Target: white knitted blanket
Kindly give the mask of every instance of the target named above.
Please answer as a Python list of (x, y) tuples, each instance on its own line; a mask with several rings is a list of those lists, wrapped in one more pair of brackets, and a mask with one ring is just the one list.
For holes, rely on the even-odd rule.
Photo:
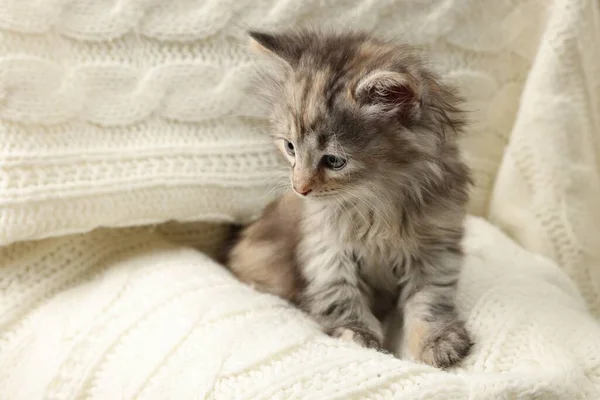
[(0, 306), (0, 399), (331, 399), (530, 399), (600, 399), (600, 327), (589, 315), (572, 282), (550, 261), (525, 251), (483, 220), (473, 219), (468, 222), (467, 259), (457, 301), (477, 342), (473, 353), (459, 370), (448, 372), (404, 361), (325, 336), (307, 317), (277, 298), (259, 294), (235, 280), (228, 272), (197, 251), (169, 243), (162, 234), (145, 229), (109, 230), (15, 245), (11, 251), (0, 251), (4, 300)]
[[(0, 399), (266, 398), (287, 399), (369, 398), (476, 399), (519, 398), (599, 399), (600, 392), (600, 301), (600, 6), (596, 0), (331, 0), (232, 0), (43, 0), (0, 0)], [(274, 157), (263, 133), (264, 119), (243, 98), (254, 69), (243, 44), (245, 27), (280, 28), (308, 21), (316, 25), (356, 26), (386, 34), (403, 33), (406, 39), (431, 50), (436, 66), (467, 95), (472, 123), (462, 145), (477, 178), (470, 212), (490, 218), (514, 239), (515, 243), (483, 219), (471, 218), (468, 223), (467, 260), (460, 285), (459, 305), (477, 342), (473, 353), (459, 369), (446, 372), (403, 361), (325, 337), (312, 322), (280, 300), (251, 291), (204, 255), (216, 249), (224, 230), (212, 222), (244, 221), (256, 214), (271, 197)], [(160, 222), (154, 229), (138, 226)], [(203, 222), (179, 224), (168, 220)]]

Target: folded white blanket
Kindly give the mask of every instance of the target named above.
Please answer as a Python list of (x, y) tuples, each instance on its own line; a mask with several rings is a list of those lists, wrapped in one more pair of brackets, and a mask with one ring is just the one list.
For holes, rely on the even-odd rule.
[(349, 399), (353, 398), (460, 399), (538, 398), (543, 399), (599, 399), (600, 395), (600, 326), (588, 316), (584, 303), (567, 277), (547, 259), (526, 252), (482, 219), (470, 219), (466, 244), (468, 256), (460, 286), (458, 303), (478, 344), (462, 368), (447, 372), (404, 361), (325, 336), (312, 321), (279, 299), (258, 293), (236, 281), (228, 272), (199, 252), (183, 246), (171, 244), (158, 234), (143, 229), (109, 230), (12, 246), (10, 251), (0, 249), (0, 333), (0, 399), (189, 399), (196, 398), (219, 399)]
[(525, 247), (554, 259), (575, 282), (596, 317), (600, 317), (600, 2), (580, 0), (554, 0), (548, 10), (546, 23), (519, 104), (519, 111), (497, 176), (489, 212), (491, 219)]

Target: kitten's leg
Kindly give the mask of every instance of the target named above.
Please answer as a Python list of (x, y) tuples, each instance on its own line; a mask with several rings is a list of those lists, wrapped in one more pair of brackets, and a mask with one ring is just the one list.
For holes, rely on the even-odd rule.
[[(403, 291), (400, 301), (404, 314), (403, 352), (408, 354), (414, 359), (436, 367), (444, 368), (454, 365), (463, 359), (468, 353), (472, 345), (471, 340), (463, 322), (458, 316), (454, 301), (459, 269), (457, 264), (453, 269), (451, 265), (428, 276), (420, 274), (409, 281)], [(457, 261), (450, 254), (448, 260)]]
[(381, 348), (383, 336), (381, 323), (372, 313), (368, 296), (360, 290), (360, 282), (357, 276), (357, 265), (348, 258), (342, 255), (334, 255), (317, 251), (307, 261), (304, 269), (307, 286), (303, 295), (303, 308), (323, 326), (326, 332), (332, 336), (352, 341), (369, 348)]

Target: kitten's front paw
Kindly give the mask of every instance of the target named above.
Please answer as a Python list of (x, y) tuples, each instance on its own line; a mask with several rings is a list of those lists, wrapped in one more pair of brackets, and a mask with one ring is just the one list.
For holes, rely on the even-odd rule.
[(456, 320), (436, 331), (431, 332), (429, 336), (424, 339), (420, 360), (425, 363), (440, 368), (446, 368), (454, 365), (467, 356), (472, 345), (472, 342), (463, 322), (459, 320)]
[(367, 348), (380, 349), (381, 347), (381, 339), (378, 338), (375, 333), (366, 328), (353, 325), (351, 326), (343, 326), (331, 329), (329, 333), (330, 336), (344, 340), (353, 342)]

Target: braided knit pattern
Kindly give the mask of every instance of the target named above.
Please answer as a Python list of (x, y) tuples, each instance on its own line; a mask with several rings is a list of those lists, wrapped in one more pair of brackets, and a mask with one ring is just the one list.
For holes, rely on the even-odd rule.
[(467, 259), (459, 287), (458, 305), (476, 342), (473, 353), (458, 369), (444, 371), (398, 359), (325, 336), (311, 320), (278, 298), (260, 294), (243, 285), (204, 254), (170, 240), (183, 232), (204, 231), (209, 227), (149, 230), (144, 228), (104, 229), (89, 233), (15, 244), (0, 250), (0, 398), (5, 399), (336, 399), (521, 399), (600, 399), (600, 327), (587, 313), (585, 305), (571, 281), (549, 260), (525, 251), (481, 218), (468, 221), (466, 245)]
[(494, 188), (488, 216), (527, 249), (544, 255), (556, 261), (576, 283), (594, 315), (600, 318), (600, 3), (596, 1), (574, 1), (558, 0), (549, 11), (547, 25), (541, 39), (536, 57), (520, 99), (520, 107)]
[[(0, 0), (0, 372), (0, 399), (454, 399), (600, 399), (600, 309), (600, 9), (597, 0), (171, 0)], [(461, 144), (476, 180), (469, 212), (492, 219), (513, 241), (483, 219), (469, 218), (465, 243), (467, 256), (456, 303), (476, 341), (472, 354), (455, 370), (443, 371), (401, 360), (326, 337), (313, 322), (281, 300), (254, 292), (209, 258), (228, 232), (219, 222), (251, 220), (274, 195), (277, 160), (267, 140), (264, 113), (251, 97), (255, 63), (245, 48), (245, 28), (283, 29), (308, 22), (318, 26), (356, 27), (401, 37), (430, 51), (433, 66), (466, 97), (471, 124)]]
[[(334, 0), (329, 2), (272, 0), (251, 1), (193, 0), (164, 1), (154, 0), (107, 1), (85, 0), (46, 0), (33, 5), (23, 0), (1, 0), (0, 13), (0, 244), (91, 230), (99, 226), (130, 226), (169, 220), (244, 221), (256, 214), (272, 196), (276, 158), (267, 138), (264, 115), (246, 93), (251, 92), (256, 68), (246, 46), (246, 27), (274, 29), (310, 22), (316, 26), (358, 27), (387, 36), (399, 36), (430, 51), (433, 67), (462, 89), (472, 122), (463, 143), (477, 182), (471, 208), (472, 214), (485, 214), (491, 186), (517, 110), (518, 99), (535, 49), (535, 18), (543, 14), (544, 0), (522, 2), (438, 1), (405, 2), (397, 0), (365, 1)], [(534, 21), (519, 15), (534, 15)]]

